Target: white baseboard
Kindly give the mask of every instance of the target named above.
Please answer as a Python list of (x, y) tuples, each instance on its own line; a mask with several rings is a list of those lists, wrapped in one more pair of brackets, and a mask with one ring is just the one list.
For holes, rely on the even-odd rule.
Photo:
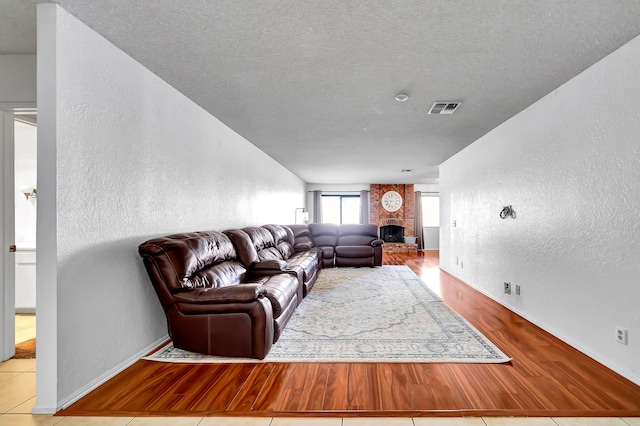
[(32, 410), (32, 414), (37, 415), (51, 415), (56, 413), (56, 406), (48, 405), (40, 405), (36, 404), (33, 408)]
[(38, 405), (37, 402), (32, 411), (33, 414), (55, 414), (56, 412), (66, 408), (80, 399), (136, 362), (151, 351), (170, 339), (167, 333), (163, 337), (154, 342), (103, 374), (85, 386), (59, 402), (56, 407), (45, 405)]

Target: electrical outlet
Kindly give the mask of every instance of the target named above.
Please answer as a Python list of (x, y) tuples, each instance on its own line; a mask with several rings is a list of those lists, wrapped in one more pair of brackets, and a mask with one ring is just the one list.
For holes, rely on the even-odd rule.
[(457, 225), (457, 224), (456, 220), (452, 220), (452, 227), (456, 227)]
[(511, 283), (509, 282), (504, 282), (504, 293), (507, 294), (511, 294)]
[(460, 268), (464, 268), (463, 263), (461, 260), (460, 264)]
[(521, 294), (521, 290), (520, 285), (516, 284), (515, 289), (515, 293), (516, 295), (520, 295)]
[(616, 327), (616, 338), (617, 342), (622, 344), (627, 345), (628, 337), (628, 330), (621, 327)]
[(459, 263), (459, 259), (457, 255), (455, 258), (455, 264), (458, 265)]

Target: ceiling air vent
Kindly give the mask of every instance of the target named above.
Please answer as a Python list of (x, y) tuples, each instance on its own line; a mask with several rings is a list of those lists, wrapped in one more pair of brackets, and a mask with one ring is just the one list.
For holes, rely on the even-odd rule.
[(453, 114), (457, 110), (461, 103), (459, 102), (435, 102), (427, 114)]

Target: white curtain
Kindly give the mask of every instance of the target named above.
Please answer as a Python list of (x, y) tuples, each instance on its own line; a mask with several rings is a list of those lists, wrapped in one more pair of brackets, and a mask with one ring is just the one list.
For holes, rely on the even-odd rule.
[(360, 218), (359, 220), (361, 224), (369, 224), (370, 213), (369, 210), (369, 191), (363, 189), (360, 193)]
[(322, 191), (318, 190), (313, 191), (313, 223), (322, 223)]
[(421, 191), (415, 191), (414, 224), (414, 234), (417, 238), (418, 250), (424, 250), (423, 226), (422, 203), (422, 196)]

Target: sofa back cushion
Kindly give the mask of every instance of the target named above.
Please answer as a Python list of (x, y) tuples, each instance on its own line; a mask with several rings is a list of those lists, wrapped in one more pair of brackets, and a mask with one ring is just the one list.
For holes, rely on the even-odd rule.
[(245, 267), (249, 268), (260, 260), (256, 249), (253, 242), (247, 233), (241, 229), (230, 229), (224, 231), (224, 234), (229, 237), (235, 247), (238, 258)]
[(293, 246), (294, 240), (292, 231), (286, 227), (281, 225), (269, 224), (264, 226), (261, 228), (267, 229), (271, 234), (274, 240), (275, 246), (280, 253), (282, 257), (282, 259), (287, 260), (295, 253), (294, 247)]
[(340, 226), (338, 232), (338, 246), (357, 246), (370, 245), (372, 241), (378, 239), (378, 226), (371, 224), (345, 224)]
[(323, 224), (310, 224), (309, 227), (315, 246), (329, 246), (334, 247), (337, 245), (338, 235), (338, 225), (334, 224)]
[(292, 232), (294, 241), (293, 244), (295, 252), (308, 250), (314, 246), (314, 242), (308, 225), (299, 225), (287, 225), (287, 228)]
[(258, 261), (274, 259), (280, 260), (284, 260), (282, 255), (276, 246), (276, 244), (273, 236), (269, 230), (262, 227), (247, 227), (242, 229), (250, 238), (254, 246), (258, 256)]
[(149, 240), (139, 245), (139, 253), (143, 259), (151, 280), (159, 295), (163, 306), (170, 302), (167, 297), (186, 288), (216, 288), (238, 284), (243, 281), (247, 273), (247, 269), (236, 259), (236, 252), (232, 243), (225, 234), (215, 231), (203, 231), (197, 232), (176, 234)]

